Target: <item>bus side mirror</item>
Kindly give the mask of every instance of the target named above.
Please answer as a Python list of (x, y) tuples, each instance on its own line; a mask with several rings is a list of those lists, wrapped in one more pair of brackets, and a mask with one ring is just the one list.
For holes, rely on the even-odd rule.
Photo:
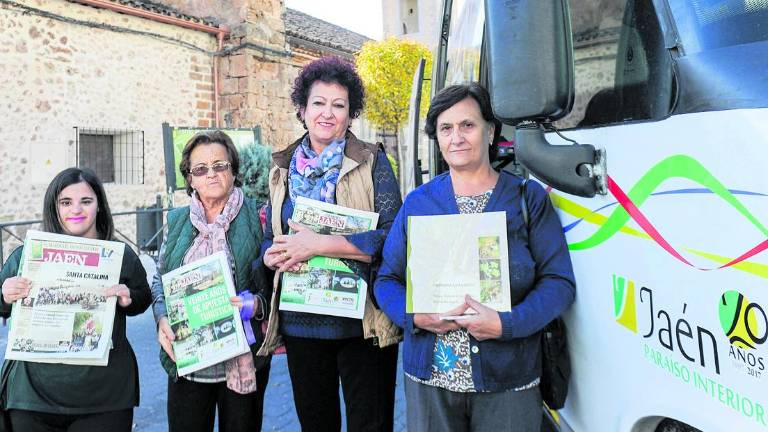
[(527, 0), (509, 1), (485, 0), (486, 27), (485, 32), (492, 104), (495, 115), (504, 123), (517, 124), (523, 121), (554, 121), (568, 114), (572, 107), (574, 99), (574, 79), (570, 22), (567, 0)]
[(606, 193), (606, 175), (605, 152), (596, 151), (593, 145), (552, 145), (547, 142), (541, 123), (550, 123), (567, 115), (571, 110), (574, 99), (574, 73), (572, 40), (567, 0), (485, 0), (486, 16), (485, 39), (491, 98), (494, 113), (502, 122), (517, 126), (515, 136), (515, 158), (537, 177), (553, 187), (567, 193), (585, 197)]
[(594, 146), (587, 144), (561, 145), (552, 145), (546, 140), (544, 128), (536, 123), (523, 126), (517, 126), (515, 136), (515, 156), (518, 161), (527, 168), (538, 178), (548, 185), (563, 192), (582, 197), (592, 197), (596, 194), (606, 195), (607, 189), (606, 154), (604, 150), (596, 150)]

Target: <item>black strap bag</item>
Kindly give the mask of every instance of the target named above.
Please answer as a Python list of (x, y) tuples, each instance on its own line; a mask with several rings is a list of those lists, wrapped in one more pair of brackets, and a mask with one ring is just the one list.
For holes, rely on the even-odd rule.
[(567, 344), (567, 335), (564, 321), (559, 317), (550, 322), (543, 330), (541, 346), (542, 358), (542, 370), (540, 382), (540, 389), (543, 400), (550, 409), (560, 409), (564, 407), (567, 395), (571, 368)]
[[(541, 347), (542, 369), (539, 387), (543, 400), (550, 409), (560, 409), (564, 407), (571, 373), (571, 365), (568, 351), (566, 326), (562, 318), (558, 316), (542, 329)], [(526, 198), (526, 190), (527, 180), (524, 179), (520, 185), (521, 203), (521, 211), (524, 222), (528, 230), (530, 229), (528, 208)]]

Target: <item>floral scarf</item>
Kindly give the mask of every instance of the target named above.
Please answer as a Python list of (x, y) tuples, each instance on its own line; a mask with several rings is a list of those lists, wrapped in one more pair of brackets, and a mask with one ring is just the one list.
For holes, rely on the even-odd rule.
[(319, 154), (312, 150), (309, 141), (308, 134), (295, 151), (289, 166), (289, 193), (291, 201), (295, 203), (297, 195), (329, 203), (335, 204), (335, 190), (344, 155), (346, 139), (334, 140)]
[[(192, 196), (190, 207), (190, 219), (193, 225), (199, 232), (184, 258), (184, 264), (190, 263), (222, 250), (226, 253), (230, 265), (235, 261), (231, 250), (227, 243), (226, 234), (231, 223), (239, 212), (243, 204), (244, 194), (240, 188), (234, 188), (227, 201), (222, 212), (209, 224), (206, 219), (204, 207), (195, 192)], [(225, 362), (227, 388), (241, 394), (251, 393), (257, 390), (254, 362), (250, 351)], [(251, 325), (247, 321), (243, 325)]]

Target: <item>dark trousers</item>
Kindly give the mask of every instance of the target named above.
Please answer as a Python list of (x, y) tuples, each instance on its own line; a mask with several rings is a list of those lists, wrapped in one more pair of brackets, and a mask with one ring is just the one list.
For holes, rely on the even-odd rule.
[(270, 366), (268, 365), (256, 371), (257, 391), (249, 394), (239, 394), (227, 388), (226, 382), (216, 383), (199, 383), (180, 378), (175, 382), (169, 377), (167, 405), (169, 432), (213, 432), (215, 415), (218, 408), (218, 431), (223, 432), (237, 432), (241, 431), (256, 432), (261, 430), (262, 422), (264, 394), (268, 383)]
[(341, 428), (339, 385), (340, 380), (346, 407), (347, 431), (393, 431), (394, 401), (398, 348), (396, 344), (382, 349), (361, 337), (338, 340), (327, 340), (289, 337), (285, 338), (288, 365), (298, 417), (303, 431), (338, 432)]
[(12, 430), (28, 432), (91, 432), (95, 431), (130, 432), (132, 428), (133, 409), (91, 414), (73, 415), (60, 414), (11, 409), (9, 413)]

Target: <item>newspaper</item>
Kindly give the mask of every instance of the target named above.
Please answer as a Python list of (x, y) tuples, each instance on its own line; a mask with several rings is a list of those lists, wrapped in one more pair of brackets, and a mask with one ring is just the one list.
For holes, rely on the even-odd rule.
[(409, 216), (408, 223), (406, 313), (442, 313), (463, 304), (466, 293), (485, 305), (499, 311), (511, 311), (511, 302), (509, 280), (509, 262), (505, 211), (484, 213), (430, 216)]
[(231, 305), (230, 298), (236, 295), (228, 260), (224, 251), (220, 251), (205, 258), (183, 266), (162, 276), (168, 321), (175, 336), (173, 346), (178, 374), (182, 376), (235, 357), (249, 351), (242, 323), (237, 308)]
[(32, 281), (29, 296), (14, 304), (5, 357), (9, 359), (39, 362), (107, 366), (115, 313), (116, 297), (105, 297), (106, 288), (118, 284), (125, 246), (121, 243), (76, 237), (30, 230), (25, 239), (19, 275)]
[[(311, 258), (298, 272), (285, 272), (282, 276), (282, 285), (280, 297), (280, 310), (303, 312), (362, 319), (367, 298), (368, 282), (359, 276), (340, 259), (320, 256)], [(375, 230), (378, 222), (378, 214), (344, 207), (298, 196), (295, 203), (292, 220), (310, 228), (320, 234), (346, 235)]]

